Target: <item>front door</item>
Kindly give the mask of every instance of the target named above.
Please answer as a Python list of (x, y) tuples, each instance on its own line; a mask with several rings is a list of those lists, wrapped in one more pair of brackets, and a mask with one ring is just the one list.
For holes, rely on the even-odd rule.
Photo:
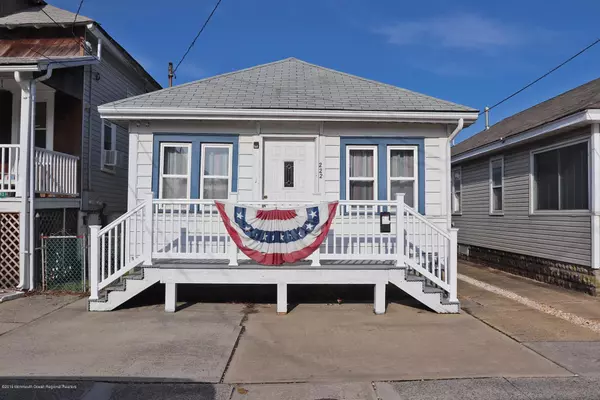
[(263, 164), (264, 176), (263, 196), (264, 200), (285, 201), (295, 201), (312, 200), (315, 192), (315, 141), (311, 139), (306, 140), (290, 139), (264, 139), (264, 160)]

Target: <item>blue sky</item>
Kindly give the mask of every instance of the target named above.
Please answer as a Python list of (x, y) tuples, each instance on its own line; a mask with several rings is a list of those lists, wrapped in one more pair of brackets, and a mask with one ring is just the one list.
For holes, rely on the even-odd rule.
[[(537, 0), (469, 1), (315, 0), (223, 0), (216, 14), (177, 73), (176, 85), (198, 79), (292, 56), (317, 64), (481, 109), (496, 102), (536, 78), (600, 36), (600, 3), (596, 0), (549, 1)], [(148, 70), (164, 87), (167, 83), (167, 62), (178, 61), (215, 4), (215, 0), (85, 0), (81, 13), (96, 20)], [(549, 77), (491, 112), (491, 123), (600, 76), (600, 43), (592, 49)], [(49, 0), (55, 6), (76, 12), (79, 0)], [(484, 122), (482, 117), (477, 124), (459, 134), (459, 141), (480, 131)]]

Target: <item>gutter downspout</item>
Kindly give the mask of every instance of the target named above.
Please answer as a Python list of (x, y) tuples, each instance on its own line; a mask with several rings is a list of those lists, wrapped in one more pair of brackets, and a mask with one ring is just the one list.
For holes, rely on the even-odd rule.
[(32, 107), (30, 126), (30, 139), (29, 143), (30, 149), (29, 186), (29, 208), (30, 216), (28, 221), (29, 225), (29, 288), (31, 291), (35, 286), (34, 277), (35, 241), (35, 157), (35, 115), (36, 93), (36, 84), (51, 78), (53, 71), (53, 65), (49, 64), (45, 74), (37, 78), (31, 79), (31, 101)]
[(451, 161), (451, 147), (453, 143), (454, 139), (462, 130), (464, 126), (464, 119), (460, 118), (454, 131), (450, 134), (448, 138), (448, 142), (446, 150), (447, 154), (447, 181), (449, 185), (447, 192), (447, 205), (448, 209), (447, 218), (447, 226), (449, 230), (452, 226), (452, 188)]

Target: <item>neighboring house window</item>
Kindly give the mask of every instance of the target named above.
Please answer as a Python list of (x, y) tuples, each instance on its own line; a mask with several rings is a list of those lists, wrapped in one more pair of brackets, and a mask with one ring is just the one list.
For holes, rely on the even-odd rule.
[(160, 198), (165, 199), (186, 199), (190, 197), (191, 150), (191, 143), (161, 143), (160, 162), (160, 173), (159, 188)]
[(588, 173), (589, 169), (588, 158), (588, 141), (552, 149), (544, 150), (532, 153), (533, 163), (534, 195), (533, 202), (534, 210), (589, 210), (589, 188)]
[(407, 205), (414, 208), (418, 203), (417, 170), (418, 172), (417, 153), (417, 148), (404, 146), (388, 146), (388, 200), (395, 200), (396, 194), (401, 193), (405, 194), (404, 200)]
[(107, 121), (103, 121), (102, 127), (101, 138), (102, 147), (101, 160), (101, 169), (106, 172), (112, 172), (114, 173), (117, 162), (116, 145), (116, 125)]
[(231, 190), (232, 152), (232, 144), (202, 144), (200, 188), (201, 198), (206, 199), (227, 199)]
[(451, 170), (452, 180), (452, 188), (451, 205), (453, 214), (460, 214), (462, 211), (462, 170), (460, 166)]
[(503, 157), (490, 159), (489, 168), (489, 172), (490, 176), (489, 180), (490, 184), (490, 212), (493, 214), (497, 213), (500, 214), (503, 212), (503, 199), (504, 165), (504, 161)]
[(347, 146), (347, 199), (352, 200), (375, 200), (377, 191), (377, 146)]
[(35, 129), (34, 146), (38, 148), (47, 149), (47, 102), (36, 102), (35, 107)]

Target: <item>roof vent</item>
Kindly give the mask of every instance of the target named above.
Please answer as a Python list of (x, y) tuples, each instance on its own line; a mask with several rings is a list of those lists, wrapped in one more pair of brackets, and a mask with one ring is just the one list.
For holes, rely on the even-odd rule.
[(485, 115), (485, 130), (489, 130), (489, 112), (490, 108), (486, 106), (484, 109)]

